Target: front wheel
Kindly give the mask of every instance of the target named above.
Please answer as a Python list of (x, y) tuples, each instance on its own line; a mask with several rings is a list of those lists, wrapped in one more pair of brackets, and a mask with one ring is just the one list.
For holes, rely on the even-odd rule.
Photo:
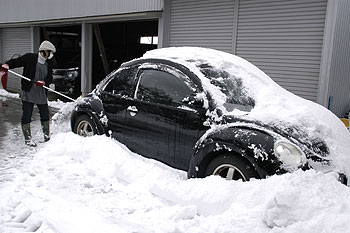
[(87, 137), (88, 136), (92, 136), (97, 134), (97, 129), (96, 131), (95, 125), (93, 121), (89, 116), (85, 115), (82, 115), (78, 117), (74, 125), (74, 132), (81, 136)]
[(248, 181), (252, 178), (257, 178), (258, 176), (253, 166), (243, 158), (239, 157), (241, 155), (231, 155), (225, 154), (214, 158), (208, 165), (206, 171), (206, 176), (217, 175), (222, 177), (228, 180), (237, 180)]

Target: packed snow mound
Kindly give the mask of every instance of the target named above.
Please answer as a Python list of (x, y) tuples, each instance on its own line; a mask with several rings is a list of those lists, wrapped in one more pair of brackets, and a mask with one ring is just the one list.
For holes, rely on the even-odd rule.
[[(233, 79), (239, 78), (242, 82), (246, 91), (255, 101), (255, 106), (251, 111), (246, 113), (244, 118), (287, 129), (291, 126), (304, 130), (307, 135), (308, 139), (314, 140), (319, 138), (325, 141), (330, 151), (329, 158), (340, 171), (350, 175), (350, 133), (339, 119), (330, 111), (320, 105), (313, 102), (294, 95), (277, 84), (271, 78), (258, 68), (249, 62), (237, 56), (223, 52), (211, 49), (194, 47), (172, 47), (153, 50), (146, 53), (142, 58), (160, 58), (170, 60), (183, 65), (189, 69), (201, 79), (203, 86), (214, 98), (219, 98), (216, 102), (218, 104), (225, 102), (223, 95), (218, 88), (211, 84), (198, 67), (199, 62), (202, 64), (207, 63), (219, 70), (223, 70), (229, 73)], [(238, 117), (242, 115), (241, 111), (233, 111), (229, 113)]]
[(58, 131), (54, 127), (55, 134), (49, 142), (40, 145), (33, 154), (22, 158), (23, 167), (13, 177), (11, 182), (4, 182), (0, 187), (0, 233), (3, 225), (5, 232), (18, 221), (32, 215), (37, 218), (36, 223), (41, 222), (44, 227), (52, 226), (55, 232), (75, 233), (83, 232), (142, 232), (165, 233), (169, 232), (188, 233), (206, 232), (211, 233), (238, 232), (308, 232), (312, 233), (325, 232), (343, 233), (350, 229), (350, 189), (337, 181), (337, 173), (324, 174), (311, 170), (305, 172), (299, 171), (278, 176), (276, 175), (263, 180), (253, 180), (249, 182), (230, 181), (214, 176), (198, 179), (187, 179), (185, 172), (174, 169), (156, 161), (137, 155), (115, 140), (104, 136), (96, 136), (84, 138), (69, 132)]
[(11, 93), (5, 90), (0, 88), (0, 96), (3, 97), (18, 98), (19, 98), (19, 94)]

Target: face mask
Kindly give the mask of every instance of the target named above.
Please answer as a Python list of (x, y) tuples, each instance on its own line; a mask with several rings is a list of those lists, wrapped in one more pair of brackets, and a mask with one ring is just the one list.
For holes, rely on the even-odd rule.
[(50, 59), (53, 57), (53, 53), (50, 53), (49, 57), (47, 58)]

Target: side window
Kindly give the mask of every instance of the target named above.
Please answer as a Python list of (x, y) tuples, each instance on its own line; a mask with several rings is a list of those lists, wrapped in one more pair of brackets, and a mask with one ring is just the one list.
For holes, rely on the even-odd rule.
[(171, 74), (164, 71), (150, 69), (146, 69), (141, 71), (139, 76), (140, 80), (138, 90), (136, 95), (137, 99), (154, 103), (169, 105), (177, 107), (183, 104), (183, 100), (194, 92), (185, 84), (183, 80)]
[(129, 68), (130, 67), (123, 69), (118, 72), (114, 75), (106, 86), (104, 90), (105, 92), (109, 92), (113, 94), (127, 95), (127, 96), (131, 97), (133, 96), (134, 84), (134, 78), (136, 74), (137, 70), (137, 67), (133, 67)]

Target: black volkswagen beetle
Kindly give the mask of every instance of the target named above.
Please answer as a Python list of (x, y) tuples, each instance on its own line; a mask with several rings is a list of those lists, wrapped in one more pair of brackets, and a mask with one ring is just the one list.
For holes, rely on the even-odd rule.
[[(305, 100), (292, 94), (279, 86), (260, 70), (245, 60), (233, 55), (210, 49), (188, 47), (159, 49), (148, 52), (141, 58), (125, 63), (106, 77), (90, 95), (80, 99), (71, 117), (72, 131), (82, 136), (100, 135), (105, 134), (114, 138), (123, 143), (131, 150), (146, 157), (160, 161), (175, 168), (188, 171), (188, 177), (204, 177), (210, 175), (219, 175), (228, 179), (247, 181), (252, 178), (262, 178), (295, 170), (313, 168), (325, 171), (347, 172), (346, 167), (341, 165), (350, 154), (349, 145), (333, 146), (333, 142), (345, 136), (349, 140), (349, 134), (336, 117), (326, 109), (310, 101)], [(322, 124), (318, 124), (314, 118), (321, 118), (321, 112), (326, 120), (332, 122), (332, 132)], [(346, 177), (341, 175), (342, 182), (346, 184)], [(337, 156), (342, 152), (342, 157)]]

